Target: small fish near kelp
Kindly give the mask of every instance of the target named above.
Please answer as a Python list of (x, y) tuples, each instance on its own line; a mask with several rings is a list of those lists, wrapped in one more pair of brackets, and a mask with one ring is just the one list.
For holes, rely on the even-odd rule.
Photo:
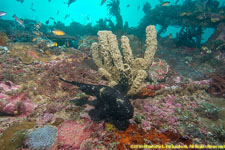
[(203, 47), (202, 45), (201, 50), (208, 54), (212, 53), (212, 52), (208, 47), (204, 46)]
[(223, 16), (219, 14), (211, 14), (210, 19), (210, 20), (212, 23), (216, 23), (220, 21), (224, 20), (224, 16)]
[(15, 18), (16, 22), (20, 24), (21, 26), (25, 28), (24, 22), (15, 15), (13, 15), (13, 18)]
[(169, 39), (173, 39), (173, 36), (171, 32), (168, 36)]
[(2, 11), (0, 11), (0, 17), (7, 15), (6, 14), (6, 12)]

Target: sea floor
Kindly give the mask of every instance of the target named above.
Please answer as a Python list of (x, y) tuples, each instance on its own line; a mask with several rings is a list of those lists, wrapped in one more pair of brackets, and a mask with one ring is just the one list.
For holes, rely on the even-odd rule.
[[(50, 51), (40, 52), (34, 44), (30, 43), (11, 43), (9, 53), (2, 53), (0, 56), (0, 97), (1, 101), (0, 106), (2, 107), (8, 104), (8, 109), (2, 110), (0, 116), (0, 144), (1, 150), (29, 149), (74, 150), (78, 149), (85, 150), (94, 149), (116, 150), (131, 149), (130, 145), (187, 145), (198, 144), (225, 145), (225, 99), (211, 96), (207, 91), (209, 84), (208, 79), (203, 75), (215, 72), (220, 66), (215, 67), (216, 63), (215, 58), (199, 59), (200, 54), (191, 55), (187, 58), (188, 50), (179, 48), (171, 50), (161, 47), (159, 47), (156, 57), (166, 60), (170, 67), (170, 70), (165, 81), (158, 83), (170, 88), (156, 93), (154, 97), (138, 97), (131, 100), (135, 110), (134, 117), (130, 121), (130, 125), (126, 131), (118, 131), (112, 124), (105, 122), (96, 123), (92, 121), (88, 115), (88, 111), (93, 108), (89, 105), (81, 106), (77, 106), (70, 102), (73, 99), (86, 97), (90, 100), (96, 99), (80, 91), (77, 87), (63, 83), (58, 79), (61, 77), (71, 81), (77, 81), (85, 83), (107, 85), (107, 82), (98, 74), (97, 69), (90, 55), (82, 51), (67, 47), (55, 48)], [(46, 140), (45, 136), (52, 140)]]

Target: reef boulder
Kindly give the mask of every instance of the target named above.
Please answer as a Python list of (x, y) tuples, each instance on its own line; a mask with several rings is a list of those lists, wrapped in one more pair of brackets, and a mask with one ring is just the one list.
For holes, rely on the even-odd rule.
[(31, 100), (27, 98), (25, 93), (20, 93), (14, 96), (10, 97), (9, 97), (6, 95), (1, 95), (5, 97), (0, 102), (0, 113), (8, 115), (18, 115), (22, 116), (26, 115), (30, 113), (34, 110), (36, 106)]

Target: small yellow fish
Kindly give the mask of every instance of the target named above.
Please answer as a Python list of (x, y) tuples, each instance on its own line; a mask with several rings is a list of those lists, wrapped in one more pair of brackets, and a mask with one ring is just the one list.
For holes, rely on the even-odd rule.
[(184, 12), (179, 15), (181, 16), (190, 16), (192, 14), (189, 12)]
[(201, 48), (204, 52), (205, 51), (208, 49), (206, 46), (202, 46)]
[(219, 13), (222, 14), (224, 13), (224, 10), (220, 10)]
[(211, 22), (216, 22), (220, 21), (220, 18), (211, 18), (211, 20), (210, 18)]
[(208, 47), (204, 46), (202, 46), (201, 49), (202, 50), (208, 54), (210, 54), (212, 52)]
[(165, 2), (160, 5), (162, 6), (166, 6), (170, 4), (170, 2), (168, 1)]
[(47, 42), (47, 47), (57, 47), (59, 45), (55, 42), (49, 42), (48, 44)]
[(53, 30), (52, 33), (56, 35), (61, 36), (65, 35), (65, 32), (64, 32), (60, 30)]
[(37, 38), (33, 38), (32, 41), (33, 42), (37, 41)]
[(113, 124), (109, 123), (106, 122), (104, 125), (105, 126), (105, 130), (109, 132), (112, 132), (115, 128)]
[(213, 51), (210, 50), (207, 50), (206, 53), (209, 54)]
[(188, 13), (184, 12), (180, 14), (180, 16), (184, 16)]
[(16, 111), (15, 109), (14, 114), (17, 115), (18, 113), (17, 109)]
[(168, 37), (170, 39), (174, 38), (173, 37), (172, 33), (170, 33)]

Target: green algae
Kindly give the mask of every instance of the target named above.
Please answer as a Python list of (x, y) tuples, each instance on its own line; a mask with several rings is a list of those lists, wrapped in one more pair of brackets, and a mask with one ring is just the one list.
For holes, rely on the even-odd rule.
[(27, 134), (27, 129), (29, 129), (33, 128), (36, 124), (37, 123), (33, 122), (24, 121), (20, 123), (17, 123), (13, 125), (6, 129), (0, 137), (0, 146), (1, 150), (16, 150), (16, 149), (21, 147), (22, 146)]

